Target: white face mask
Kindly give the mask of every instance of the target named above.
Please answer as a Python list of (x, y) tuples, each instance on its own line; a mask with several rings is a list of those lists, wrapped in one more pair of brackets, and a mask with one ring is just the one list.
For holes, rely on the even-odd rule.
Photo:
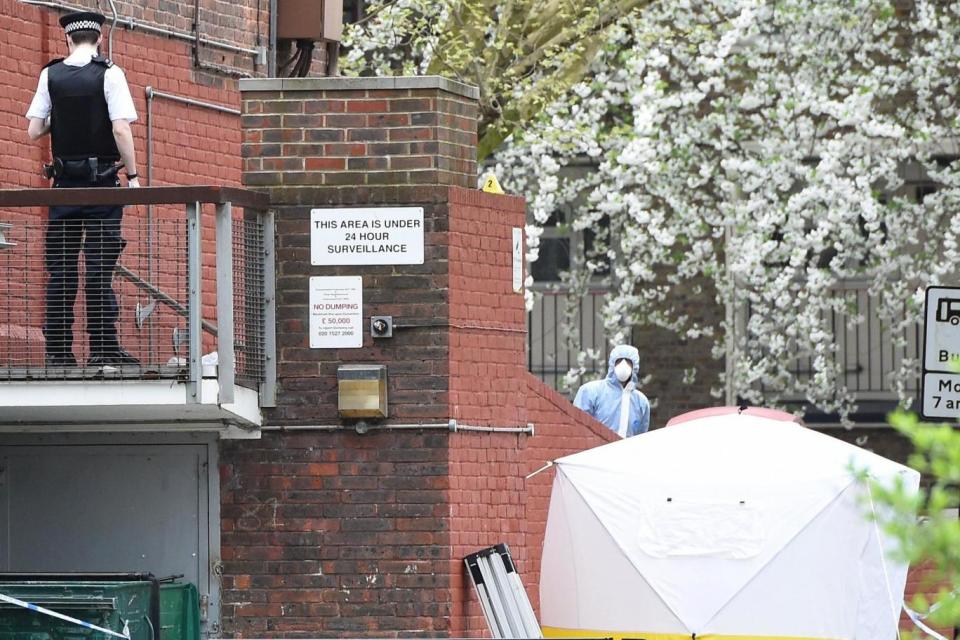
[(615, 366), (614, 371), (617, 378), (621, 383), (625, 382), (630, 379), (632, 372), (632, 366), (626, 361), (621, 361)]

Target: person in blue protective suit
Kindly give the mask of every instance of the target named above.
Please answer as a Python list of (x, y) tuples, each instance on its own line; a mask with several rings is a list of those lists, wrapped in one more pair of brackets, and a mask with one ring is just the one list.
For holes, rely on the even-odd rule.
[(586, 412), (624, 438), (646, 432), (649, 428), (650, 408), (648, 400), (644, 394), (636, 389), (639, 365), (639, 353), (636, 348), (628, 345), (617, 345), (610, 353), (608, 371), (605, 379), (588, 382), (580, 387), (575, 397), (574, 405)]

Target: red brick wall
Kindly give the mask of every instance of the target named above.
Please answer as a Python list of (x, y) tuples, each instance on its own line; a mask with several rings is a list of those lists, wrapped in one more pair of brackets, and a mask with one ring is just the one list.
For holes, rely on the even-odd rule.
[(422, 432), (384, 431), (361, 436), (347, 432), (267, 433), (261, 441), (224, 442), (221, 470), (221, 545), (224, 564), (222, 619), (227, 637), (388, 637), (418, 635), (441, 637), (448, 635), (450, 605), (448, 565), (449, 561), (447, 432), (426, 430)]
[(462, 96), (456, 89), (465, 87), (445, 80), (438, 86), (429, 86), (415, 78), (398, 88), (387, 87), (388, 78), (323, 78), (243, 82), (244, 185), (270, 192), (276, 202), (315, 201), (321, 194), (325, 201), (345, 202), (344, 198), (395, 203), (412, 200), (399, 194), (416, 186), (454, 185), (474, 187), (476, 183), (476, 101)]
[[(711, 395), (711, 387), (722, 388), (718, 381), (724, 365), (723, 358), (714, 358), (712, 352), (714, 339), (710, 337), (690, 339), (668, 330), (647, 326), (634, 329), (631, 342), (640, 352), (640, 376), (652, 375), (650, 382), (641, 388), (651, 403), (651, 428), (663, 427), (671, 418), (689, 411), (723, 404), (723, 398)], [(714, 303), (713, 285), (705, 279), (693, 285), (676, 286), (671, 294), (671, 303), (688, 315), (693, 323), (717, 326), (723, 319), (723, 307)], [(684, 383), (687, 370), (697, 370), (692, 384)]]
[[(0, 13), (4, 18), (4, 29), (0, 35), (4, 54), (0, 59), (0, 137), (6, 151), (0, 155), (0, 188), (44, 187), (50, 184), (40, 176), (41, 163), (50, 160), (49, 139), (33, 144), (26, 135), (26, 112), (34, 93), (41, 68), (50, 59), (67, 55), (63, 33), (57, 21), (63, 13), (10, 0), (0, 0)], [(153, 153), (151, 185), (195, 184), (239, 185), (241, 172), (239, 116), (155, 97), (152, 109)], [(113, 58), (126, 75), (139, 118), (132, 126), (139, 171), (147, 185), (147, 104), (145, 88), (239, 109), (239, 94), (235, 78), (194, 68), (191, 43), (118, 27), (113, 36)], [(0, 284), (0, 296), (16, 301), (17, 317), (6, 316), (0, 331), (0, 358), (19, 364), (29, 349), (35, 365), (42, 356), (42, 297), (46, 278), (42, 264), (42, 245), (46, 212), (39, 209), (0, 210), (0, 221), (17, 223), (9, 236), (20, 244), (16, 251), (4, 257), (13, 265), (29, 261), (27, 280)], [(183, 240), (183, 207), (153, 207), (158, 226), (154, 238), (161, 258), (154, 266), (167, 277), (154, 279), (156, 284), (173, 296), (185, 301), (185, 253), (176, 252)], [(142, 276), (147, 269), (145, 207), (127, 207), (124, 218), (124, 237), (128, 242), (120, 263)], [(138, 300), (144, 303), (148, 300), (127, 282), (118, 279), (115, 285), (120, 295), (121, 317), (119, 324), (122, 343), (143, 359), (145, 339), (134, 327), (133, 310)], [(117, 2), (121, 16), (135, 9), (162, 23), (178, 20), (182, 12), (155, 0), (147, 3)], [(212, 211), (207, 212), (205, 314), (210, 319), (215, 318)], [(162, 363), (172, 354), (170, 330), (175, 320), (170, 310), (161, 308), (153, 318), (163, 330), (157, 340)], [(78, 305), (75, 351), (79, 358), (86, 358), (82, 306)], [(226, 3), (218, 3), (225, 16), (235, 10)], [(246, 26), (235, 28), (246, 39)], [(4, 342), (4, 335), (16, 336), (14, 341)], [(85, 2), (84, 6), (95, 7), (95, 2)], [(214, 347), (208, 337), (207, 350)]]
[[(24, 117), (35, 90), (41, 64), (39, 52), (47, 39), (46, 23), (37, 19), (42, 11), (13, 0), (0, 0), (0, 13), (5, 19), (4, 29), (0, 31), (0, 48), (4, 52), (0, 59), (0, 140), (3, 144), (3, 151), (0, 155), (0, 188), (15, 188), (39, 185), (39, 170), (42, 154), (40, 148), (30, 143), (26, 133), (27, 121)], [(45, 282), (42, 258), (42, 228), (37, 220), (38, 210), (16, 210), (0, 210), (0, 222), (14, 223), (15, 227), (5, 232), (6, 239), (22, 248), (28, 242), (38, 249), (32, 261), (33, 269), (22, 269), (17, 278), (5, 277), (0, 282), (0, 299), (5, 300), (3, 321), (0, 325), (0, 358), (13, 363), (16, 356), (29, 350), (42, 349), (41, 321), (30, 323), (30, 309), (39, 305)], [(17, 263), (10, 249), (0, 250), (0, 268), (9, 274)], [(10, 55), (15, 50), (20, 55)]]
[[(912, 600), (918, 596), (923, 596), (928, 603), (936, 602), (941, 592), (950, 592), (952, 585), (937, 581), (937, 573), (927, 562), (910, 567), (910, 572), (907, 576), (907, 586), (904, 601), (908, 607), (913, 605)], [(919, 638), (924, 636), (910, 620), (905, 612), (900, 615), (900, 630), (917, 633)], [(954, 629), (932, 626), (928, 624), (932, 628), (947, 638), (955, 638)]]
[(512, 290), (512, 228), (523, 228), (525, 205), (523, 198), (488, 194), (475, 190), (451, 189), (449, 218), (450, 386), (450, 413), (453, 418), (472, 424), (491, 424), (501, 426), (523, 426), (527, 422), (524, 404), (516, 401), (517, 384), (525, 370), (526, 316), (523, 293)]
[[(425, 248), (424, 265), (364, 267), (313, 267), (310, 263), (310, 206), (281, 206), (277, 208), (277, 324), (278, 374), (281, 391), (276, 408), (267, 411), (267, 419), (276, 424), (329, 424), (338, 422), (337, 405), (336, 369), (342, 363), (386, 363), (388, 367), (390, 414), (393, 420), (434, 422), (447, 420), (448, 334), (443, 326), (427, 326), (398, 330), (392, 339), (374, 341), (366, 329), (369, 315), (392, 315), (397, 322), (428, 323), (448, 315), (446, 241), (447, 207), (441, 203), (407, 201), (406, 205), (423, 205), (425, 230), (431, 241)], [(364, 275), (364, 348), (339, 350), (311, 349), (309, 345), (308, 292), (310, 275), (355, 275), (360, 273)]]
[[(442, 86), (388, 88), (393, 79), (301, 79), (293, 80), (256, 80), (243, 84), (243, 184), (270, 192), (277, 209), (277, 331), (280, 381), (283, 391), (268, 419), (286, 423), (336, 422), (336, 366), (343, 362), (387, 363), (392, 419), (444, 421), (448, 419), (448, 328), (430, 325), (448, 316), (447, 183), (467, 183), (475, 173), (476, 103)], [(425, 258), (424, 265), (316, 268), (310, 264), (310, 208), (335, 205), (392, 205), (425, 207)], [(309, 349), (307, 306), (309, 276), (358, 274), (364, 275), (364, 315), (392, 315), (399, 326), (393, 339), (375, 341), (365, 332), (364, 349), (336, 351)]]
[[(573, 453), (616, 441), (620, 438), (605, 426), (572, 405), (566, 398), (531, 375), (526, 375), (529, 387), (527, 406), (531, 422), (536, 425), (536, 436), (527, 442), (525, 475), (537, 470), (547, 462)], [(527, 546), (525, 557), (518, 558), (518, 563), (524, 575), (524, 583), (536, 608), (539, 602), (539, 578), (543, 539), (554, 472), (550, 470), (540, 473), (524, 483), (526, 511), (525, 515)]]
[(463, 556), (500, 542), (508, 543), (534, 607), (538, 608), (540, 559), (553, 473), (548, 470), (526, 481), (523, 477), (558, 457), (618, 439), (615, 434), (574, 407), (566, 399), (526, 372), (526, 316), (523, 294), (512, 290), (512, 228), (523, 228), (525, 204), (522, 198), (493, 195), (467, 189), (451, 189), (449, 210), (450, 306), (450, 414), (464, 424), (506, 427), (533, 424), (536, 435), (460, 433), (450, 437), (450, 523), (453, 608), (452, 633), (463, 638), (486, 634), (486, 624), (469, 578), (463, 568)]
[[(524, 476), (551, 459), (616, 438), (527, 373), (524, 364), (525, 319), (522, 294), (512, 292), (512, 227), (522, 223), (525, 205), (520, 199), (438, 187), (438, 203), (424, 203), (428, 211), (428, 259), (424, 266), (323, 268), (322, 273), (363, 273), (365, 314), (393, 313), (396, 317), (415, 318), (433, 288), (442, 298), (424, 319), (448, 318), (450, 326), (398, 331), (394, 339), (375, 342), (365, 334), (363, 350), (310, 350), (306, 343), (305, 279), (317, 269), (309, 266), (308, 209), (300, 205), (278, 207), (278, 327), (280, 390), (277, 409), (267, 412), (271, 425), (337, 423), (334, 375), (338, 363), (364, 361), (387, 363), (390, 380), (391, 415), (399, 421), (456, 419), (468, 425), (523, 426), (533, 421), (537, 435), (434, 431), (376, 431), (365, 436), (331, 432), (268, 433), (262, 441), (227, 443), (222, 452), (224, 593), (223, 626), (227, 633), (249, 637), (266, 634), (354, 636), (414, 634), (482, 635), (486, 627), (461, 559), (470, 552), (501, 542), (509, 543), (536, 605), (540, 553), (552, 475), (548, 472), (524, 482)], [(402, 286), (426, 278), (415, 291)], [(432, 360), (434, 351), (443, 355), (444, 363)]]
[[(201, 38), (224, 43), (253, 51), (258, 45), (267, 46), (269, 15), (267, 2), (254, 0), (200, 0), (198, 4), (191, 0), (115, 0), (118, 23), (114, 36), (114, 55), (119, 59), (117, 41), (130, 33), (128, 26), (132, 20), (135, 28), (156, 27), (193, 36), (195, 6), (199, 5), (199, 29)], [(204, 84), (227, 84), (232, 82), (212, 67), (216, 66), (237, 74), (265, 75), (265, 66), (256, 64), (254, 55), (235, 52), (201, 41), (199, 55), (201, 65), (210, 65), (203, 80)], [(68, 6), (103, 12), (106, 16), (104, 52), (106, 54), (106, 39), (113, 16), (109, 3), (95, 0), (68, 0)], [(137, 53), (150, 74), (155, 74), (153, 61), (166, 62), (145, 49)], [(186, 46), (192, 61), (193, 54), (192, 41), (177, 39), (180, 44)], [(67, 11), (40, 9), (58, 17)], [(54, 34), (60, 41), (62, 32)], [(163, 40), (168, 40), (167, 36), (160, 35)], [(261, 11), (257, 17), (258, 4)]]
[[(65, 56), (67, 52), (62, 30), (57, 21), (62, 13), (45, 8), (26, 5), (15, 0), (0, 0), (0, 15), (4, 16), (5, 28), (0, 38), (6, 53), (0, 60), (0, 140), (12, 145), (0, 158), (0, 188), (47, 186), (39, 174), (40, 162), (49, 159), (49, 146), (30, 143), (26, 135), (27, 122), (24, 117), (33, 95), (41, 67), (52, 58)], [(240, 136), (238, 117), (157, 99), (154, 104), (154, 184), (240, 184)], [(139, 116), (133, 128), (139, 165), (146, 165), (146, 109), (145, 86), (151, 86), (160, 91), (198, 99), (239, 109), (239, 96), (235, 80), (223, 77), (222, 87), (209, 86), (193, 67), (190, 43), (120, 28), (114, 34), (114, 60), (125, 72)]]
[[(525, 367), (525, 314), (522, 294), (512, 291), (512, 227), (523, 227), (523, 200), (444, 186), (451, 182), (473, 186), (475, 127), (460, 114), (476, 114), (476, 103), (440, 87), (377, 87), (375, 81), (322, 81), (244, 84), (244, 184), (268, 189), (277, 206), (279, 390), (277, 409), (267, 413), (271, 425), (336, 424), (335, 369), (341, 361), (387, 363), (392, 422), (455, 418), (461, 425), (518, 427), (534, 421), (537, 434), (457, 432), (436, 429), (372, 432), (363, 437), (341, 432), (270, 433), (259, 443), (230, 443), (223, 452), (224, 492), (225, 630), (241, 635), (483, 635), (486, 629), (461, 558), (475, 550), (504, 541), (510, 544), (535, 603), (551, 473), (525, 481), (524, 476), (550, 459), (608, 441), (616, 437), (527, 374)], [(423, 205), (426, 222), (425, 265), (312, 267), (309, 262), (309, 209), (329, 205)], [(364, 285), (364, 317), (387, 314), (403, 325), (390, 340), (374, 340), (365, 332), (363, 349), (338, 351), (309, 349), (306, 335), (308, 276), (362, 274)], [(368, 604), (357, 608), (344, 592), (358, 590)], [(309, 605), (281, 606), (282, 597)], [(244, 516), (265, 511), (270, 518)]]
[(514, 397), (523, 401), (521, 408), (535, 428), (535, 435), (462, 433), (452, 437), (450, 443), (450, 519), (452, 612), (451, 633), (454, 637), (488, 637), (487, 625), (471, 582), (463, 567), (463, 556), (501, 542), (508, 543), (522, 581), (535, 610), (539, 611), (539, 579), (543, 539), (554, 472), (548, 469), (528, 479), (524, 477), (557, 458), (616, 440), (617, 435), (571, 405), (568, 400), (529, 374), (523, 372), (511, 379), (516, 386)]

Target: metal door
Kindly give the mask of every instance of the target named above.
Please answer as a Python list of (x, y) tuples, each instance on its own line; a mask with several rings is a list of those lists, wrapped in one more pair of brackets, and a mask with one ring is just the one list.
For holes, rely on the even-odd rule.
[(0, 570), (14, 572), (150, 572), (159, 577), (182, 574), (186, 580), (195, 584), (207, 602), (218, 600), (217, 585), (211, 583), (210, 559), (211, 549), (218, 554), (219, 540), (211, 526), (211, 485), (210, 458), (216, 455), (212, 444), (186, 444), (103, 445), (95, 444), (0, 445)]

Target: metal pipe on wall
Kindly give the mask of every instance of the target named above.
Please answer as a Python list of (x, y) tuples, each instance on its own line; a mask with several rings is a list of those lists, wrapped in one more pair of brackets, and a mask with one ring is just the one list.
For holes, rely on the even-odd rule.
[(113, 17), (110, 30), (108, 37), (108, 58), (112, 60), (113, 58), (113, 35), (118, 19), (118, 14), (114, 0), (109, 0), (110, 5)]
[(200, 0), (195, 0), (194, 5), (194, 15), (193, 26), (194, 40), (192, 48), (195, 66), (199, 67), (201, 66), (200, 57), (200, 29), (199, 20)]
[(239, 116), (242, 111), (231, 107), (203, 101), (187, 97), (155, 90), (152, 86), (146, 86), (145, 90), (147, 109), (146, 125), (147, 129), (146, 176), (147, 186), (152, 186), (153, 135), (152, 114), (152, 103), (155, 98), (161, 98), (171, 101)]
[[(379, 425), (375, 424), (363, 423), (362, 432), (386, 430), (445, 430), (453, 433), (462, 432), (501, 433), (535, 435), (535, 428), (533, 424), (529, 424), (523, 427), (494, 427), (467, 425), (459, 424), (454, 418), (442, 423), (390, 423)], [(261, 427), (261, 431), (362, 431), (356, 424), (327, 424), (325, 425), (269, 425)]]
[(187, 97), (155, 90), (151, 87), (147, 87), (148, 99), (155, 97), (163, 98), (171, 101), (204, 108), (234, 115), (240, 115), (241, 111), (235, 108), (223, 105), (203, 101)]
[[(156, 97), (183, 104), (189, 105), (235, 115), (240, 115), (240, 110), (222, 105), (202, 101), (183, 96), (157, 91), (151, 86), (146, 86), (145, 90), (146, 102), (146, 126), (147, 130), (146, 143), (146, 160), (145, 173), (147, 186), (154, 186), (152, 182), (153, 158), (153, 101)], [(147, 283), (153, 283), (155, 274), (155, 257), (153, 235), (153, 205), (147, 205), (146, 212), (148, 269)], [(149, 349), (153, 348), (154, 338), (152, 329), (149, 334)]]
[[(222, 105), (211, 103), (173, 94), (157, 91), (151, 86), (146, 86), (145, 91), (147, 108), (146, 125), (147, 129), (146, 150), (146, 178), (147, 186), (152, 186), (153, 152), (153, 110), (152, 106), (154, 98), (161, 98), (175, 102), (240, 116), (241, 110)], [(152, 207), (148, 205), (147, 210), (147, 225), (149, 230), (152, 221)], [(151, 250), (148, 255), (153, 255)]]
[[(137, 22), (131, 18), (118, 18), (116, 24), (126, 28), (169, 37), (190, 42), (195, 40), (194, 34)], [(259, 52), (255, 49), (243, 47), (220, 41), (207, 38), (199, 38), (202, 44), (228, 51), (256, 56)], [(65, 11), (86, 11), (86, 8), (49, 0), (19, 0), (25, 4), (50, 8)]]
[(276, 22), (277, 18), (277, 0), (270, 0), (269, 5), (269, 22), (268, 45), (269, 50), (268, 55), (268, 77), (276, 77), (277, 73), (277, 26)]

